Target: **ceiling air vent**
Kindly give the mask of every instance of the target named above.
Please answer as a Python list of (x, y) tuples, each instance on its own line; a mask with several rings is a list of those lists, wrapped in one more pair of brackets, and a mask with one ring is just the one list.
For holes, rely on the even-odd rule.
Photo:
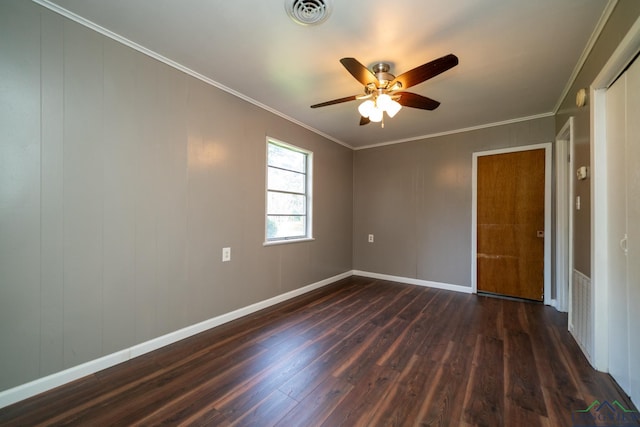
[(331, 12), (331, 0), (285, 0), (285, 8), (290, 18), (295, 22), (301, 25), (317, 25), (325, 21), (329, 16)]

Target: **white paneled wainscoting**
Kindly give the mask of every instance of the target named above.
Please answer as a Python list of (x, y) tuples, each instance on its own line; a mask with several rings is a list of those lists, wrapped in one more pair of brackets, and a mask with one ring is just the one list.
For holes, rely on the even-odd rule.
[(571, 308), (569, 316), (569, 330), (586, 356), (588, 360), (592, 361), (593, 351), (592, 298), (592, 290), (591, 279), (579, 271), (574, 269), (573, 272), (573, 286), (571, 298)]

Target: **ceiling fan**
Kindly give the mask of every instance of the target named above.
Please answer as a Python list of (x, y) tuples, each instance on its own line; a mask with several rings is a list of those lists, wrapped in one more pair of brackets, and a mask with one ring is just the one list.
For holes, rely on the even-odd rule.
[(391, 66), (387, 63), (377, 63), (370, 70), (354, 58), (342, 58), (340, 62), (354, 78), (364, 85), (364, 94), (350, 96), (312, 105), (311, 108), (317, 108), (355, 100), (365, 100), (358, 108), (361, 115), (360, 125), (365, 125), (371, 122), (381, 122), (384, 128), (384, 111), (390, 117), (395, 116), (402, 106), (434, 111), (441, 103), (437, 101), (414, 93), (402, 91), (402, 90), (426, 81), (457, 65), (459, 61), (455, 55), (449, 54), (419, 66), (396, 77), (389, 72)]

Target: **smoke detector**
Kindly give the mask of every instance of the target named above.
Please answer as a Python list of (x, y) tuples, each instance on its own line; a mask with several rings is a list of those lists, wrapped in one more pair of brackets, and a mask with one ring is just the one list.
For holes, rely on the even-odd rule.
[(309, 25), (318, 25), (325, 21), (329, 16), (331, 12), (331, 0), (285, 0), (285, 8), (289, 16), (295, 23), (306, 26)]

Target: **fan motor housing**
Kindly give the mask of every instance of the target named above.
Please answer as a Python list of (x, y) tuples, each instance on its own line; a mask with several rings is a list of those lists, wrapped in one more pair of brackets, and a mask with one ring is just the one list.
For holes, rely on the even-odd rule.
[(375, 76), (381, 84), (385, 85), (394, 80), (395, 76), (389, 72), (390, 68), (390, 64), (382, 62), (375, 64), (372, 68), (373, 72)]

